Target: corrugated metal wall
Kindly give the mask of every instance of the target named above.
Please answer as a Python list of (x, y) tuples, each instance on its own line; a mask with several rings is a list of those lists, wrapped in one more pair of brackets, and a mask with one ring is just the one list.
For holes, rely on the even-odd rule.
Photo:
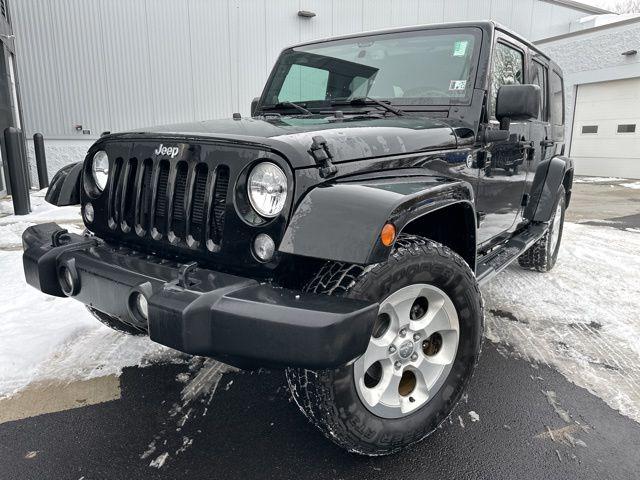
[[(260, 94), (262, 86), (280, 50), (290, 44), (315, 38), (386, 27), (463, 20), (495, 19), (533, 40), (568, 32), (570, 20), (582, 17), (586, 13), (537, 0), (12, 0), (12, 9), (26, 134), (41, 132), (48, 138), (87, 140), (106, 130), (117, 131), (143, 126), (229, 116), (238, 111), (247, 115), (251, 99)], [(316, 17), (309, 19), (297, 17), (299, 9), (316, 12)], [(91, 130), (91, 137), (75, 131), (75, 124)]]

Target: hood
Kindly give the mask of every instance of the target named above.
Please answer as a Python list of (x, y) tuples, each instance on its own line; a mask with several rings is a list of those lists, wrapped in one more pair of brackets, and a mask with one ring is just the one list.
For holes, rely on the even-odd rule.
[[(403, 154), (424, 151), (456, 148), (461, 129), (455, 129), (443, 120), (424, 117), (407, 116), (395, 117), (360, 117), (340, 119), (318, 115), (311, 117), (282, 116), (278, 117), (212, 120), (147, 128), (125, 133), (111, 135), (110, 138), (138, 138), (142, 137), (165, 138), (208, 138), (214, 141), (249, 144), (276, 151), (285, 156), (295, 168), (316, 165), (309, 151), (313, 136), (322, 135), (331, 147), (335, 163), (359, 159)], [(463, 129), (468, 137), (470, 129)]]

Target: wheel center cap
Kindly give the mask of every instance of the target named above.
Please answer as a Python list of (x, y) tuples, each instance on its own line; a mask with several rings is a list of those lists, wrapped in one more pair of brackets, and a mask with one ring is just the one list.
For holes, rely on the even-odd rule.
[(414, 345), (412, 341), (411, 340), (407, 340), (401, 344), (398, 350), (399, 356), (403, 359), (409, 358), (412, 354), (414, 350)]

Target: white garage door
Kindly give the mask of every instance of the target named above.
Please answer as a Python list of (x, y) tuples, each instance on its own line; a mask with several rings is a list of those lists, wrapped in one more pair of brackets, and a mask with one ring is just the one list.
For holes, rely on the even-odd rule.
[(612, 176), (627, 178), (640, 178), (640, 77), (606, 82), (580, 85), (577, 91), (571, 149), (570, 154), (576, 162), (576, 173), (581, 175)]

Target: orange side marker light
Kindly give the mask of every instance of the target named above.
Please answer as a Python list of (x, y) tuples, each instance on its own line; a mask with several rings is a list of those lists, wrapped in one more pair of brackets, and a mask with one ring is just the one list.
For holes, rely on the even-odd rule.
[(382, 229), (380, 236), (381, 241), (384, 246), (389, 247), (392, 245), (396, 237), (396, 229), (394, 225), (390, 223), (386, 223)]

